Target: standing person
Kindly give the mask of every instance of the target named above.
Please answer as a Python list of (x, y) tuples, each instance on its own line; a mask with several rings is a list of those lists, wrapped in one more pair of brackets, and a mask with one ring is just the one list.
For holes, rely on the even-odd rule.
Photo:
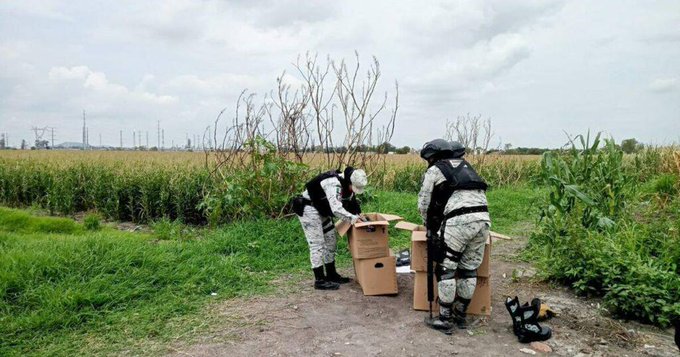
[(489, 235), (490, 221), (485, 192), (487, 185), (468, 162), (463, 159), (465, 147), (457, 142), (449, 142), (443, 139), (436, 139), (426, 143), (421, 151), (421, 157), (429, 163), (418, 198), (418, 208), (428, 230), (436, 240), (438, 249), (433, 256), (440, 255), (435, 270), (440, 308), (439, 316), (426, 321), (431, 327), (450, 333), (453, 327), (466, 328), (466, 313), (477, 283), (477, 270), (482, 262), (485, 244)]
[(337, 233), (334, 226), (333, 217), (348, 221), (353, 224), (361, 220), (361, 210), (359, 202), (356, 198), (356, 194), (362, 194), (367, 184), (367, 176), (364, 170), (347, 167), (344, 172), (336, 171), (331, 171), (320, 174), (306, 184), (306, 190), (293, 201), (293, 210), (297, 213), (310, 249), (310, 259), (315, 278), (314, 287), (320, 290), (337, 290), (340, 284), (348, 283), (349, 279), (338, 274), (335, 265), (335, 256), (337, 244)]

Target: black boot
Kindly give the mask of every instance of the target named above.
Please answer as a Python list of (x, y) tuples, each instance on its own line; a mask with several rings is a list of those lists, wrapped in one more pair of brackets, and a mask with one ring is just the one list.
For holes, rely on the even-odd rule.
[(340, 276), (336, 271), (335, 262), (330, 262), (332, 263), (325, 264), (326, 274), (326, 280), (329, 281), (339, 284), (344, 284), (350, 282), (350, 279), (345, 277)]
[(511, 317), (513, 325), (513, 333), (517, 336), (519, 336), (519, 332), (521, 323), (521, 319), (519, 311), (520, 307), (520, 303), (517, 295), (514, 299), (506, 298), (505, 306), (509, 313)]
[(426, 317), (425, 320), (426, 325), (436, 330), (443, 332), (444, 334), (451, 335), (455, 326), (452, 321), (452, 317), (451, 313), (453, 304), (448, 304), (440, 302), (440, 312), (439, 316), (435, 317)]
[(315, 279), (314, 288), (318, 290), (336, 290), (339, 288), (339, 284), (331, 281), (327, 281), (324, 274), (324, 270), (323, 266), (319, 266), (321, 267), (313, 268), (314, 276), (315, 274)]
[(550, 338), (552, 334), (552, 330), (547, 327), (541, 327), (538, 322), (538, 318), (541, 303), (539, 299), (536, 298), (532, 300), (531, 304), (525, 304), (518, 309), (521, 321), (517, 336), (520, 343), (528, 343), (536, 341), (544, 341)]
[(452, 320), (456, 325), (459, 329), (467, 329), (467, 325), (466, 312), (471, 300), (457, 296), (454, 300), (452, 311)]

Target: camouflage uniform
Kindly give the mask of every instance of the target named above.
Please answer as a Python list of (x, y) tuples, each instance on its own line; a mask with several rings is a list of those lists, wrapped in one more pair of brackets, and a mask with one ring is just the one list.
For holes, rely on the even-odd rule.
[[(305, 207), (303, 216), (299, 217), (310, 251), (310, 259), (312, 268), (317, 268), (329, 263), (334, 262), (337, 242), (337, 234), (332, 217), (322, 217), (314, 207), (310, 205)], [(340, 182), (335, 176), (321, 181), (321, 185), (328, 199), (333, 214), (338, 218), (350, 221), (353, 225), (359, 217), (350, 213), (342, 206), (342, 187)], [(310, 199), (309, 193), (305, 190), (302, 196), (307, 199)]]
[[(452, 309), (456, 308), (464, 312), (474, 292), (477, 280), (476, 271), (479, 267), (483, 258), (485, 244), (489, 235), (490, 219), (488, 212), (476, 212), (453, 217), (443, 223), (444, 237), (445, 244), (454, 251), (462, 253), (459, 262), (453, 261), (447, 258), (437, 267), (445, 272), (438, 280), (438, 291), (440, 307), (440, 315), (446, 317), (451, 316)], [(418, 199), (418, 205), (423, 221), (427, 221), (427, 211), (429, 207), (434, 187), (446, 180), (441, 171), (435, 166), (431, 166), (424, 175), (423, 182)], [(445, 207), (444, 214), (463, 207), (487, 206), (486, 193), (482, 190), (457, 190), (452, 194)], [(455, 168), (463, 161), (457, 159), (452, 159), (451, 163)], [(455, 279), (453, 273), (457, 271), (462, 278)]]

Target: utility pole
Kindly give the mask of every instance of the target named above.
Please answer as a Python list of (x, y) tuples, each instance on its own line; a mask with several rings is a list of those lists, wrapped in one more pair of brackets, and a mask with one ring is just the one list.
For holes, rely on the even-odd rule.
[(82, 138), (82, 150), (85, 150), (86, 146), (87, 137), (86, 130), (86, 117), (85, 110), (83, 110), (83, 119)]
[(89, 128), (86, 128), (86, 147), (88, 151), (90, 149), (89, 140)]
[(120, 148), (122, 151), (123, 145), (123, 132), (121, 129), (119, 133), (120, 137)]
[(161, 148), (161, 135), (160, 124), (160, 120), (157, 120), (157, 149), (160, 150)]
[(149, 147), (149, 133), (150, 132), (146, 131), (146, 148), (148, 151)]
[(161, 133), (162, 137), (161, 148), (164, 149), (164, 130), (163, 128)]
[(133, 132), (133, 150), (136, 146), (136, 133), (134, 129)]
[(51, 147), (54, 148), (54, 127), (52, 127), (51, 130)]

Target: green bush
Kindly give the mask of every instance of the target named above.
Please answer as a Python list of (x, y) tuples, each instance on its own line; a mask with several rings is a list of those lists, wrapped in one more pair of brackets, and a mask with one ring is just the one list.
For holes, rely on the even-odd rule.
[(654, 191), (661, 196), (665, 198), (672, 198), (678, 194), (678, 177), (672, 174), (663, 174), (654, 180)]
[(85, 229), (92, 231), (100, 230), (101, 226), (100, 219), (101, 221), (101, 217), (97, 214), (90, 213), (90, 214), (85, 215), (83, 222)]
[[(644, 201), (645, 196), (634, 189), (641, 177), (626, 167), (622, 153), (612, 140), (606, 140), (602, 146), (598, 134), (591, 143), (589, 137), (579, 136), (580, 148), (574, 141), (571, 150), (564, 153), (545, 153), (541, 164), (543, 181), (548, 190), (545, 204), (542, 208), (537, 230), (531, 237), (527, 254), (535, 259), (546, 277), (571, 285), (579, 293), (602, 296), (606, 307), (616, 316), (667, 326), (674, 316), (680, 316), (680, 277), (678, 267), (680, 260), (680, 200), (676, 198), (669, 204), (659, 205), (654, 201)], [(669, 176), (662, 176), (654, 181), (655, 191), (664, 194), (673, 193), (675, 181)]]

